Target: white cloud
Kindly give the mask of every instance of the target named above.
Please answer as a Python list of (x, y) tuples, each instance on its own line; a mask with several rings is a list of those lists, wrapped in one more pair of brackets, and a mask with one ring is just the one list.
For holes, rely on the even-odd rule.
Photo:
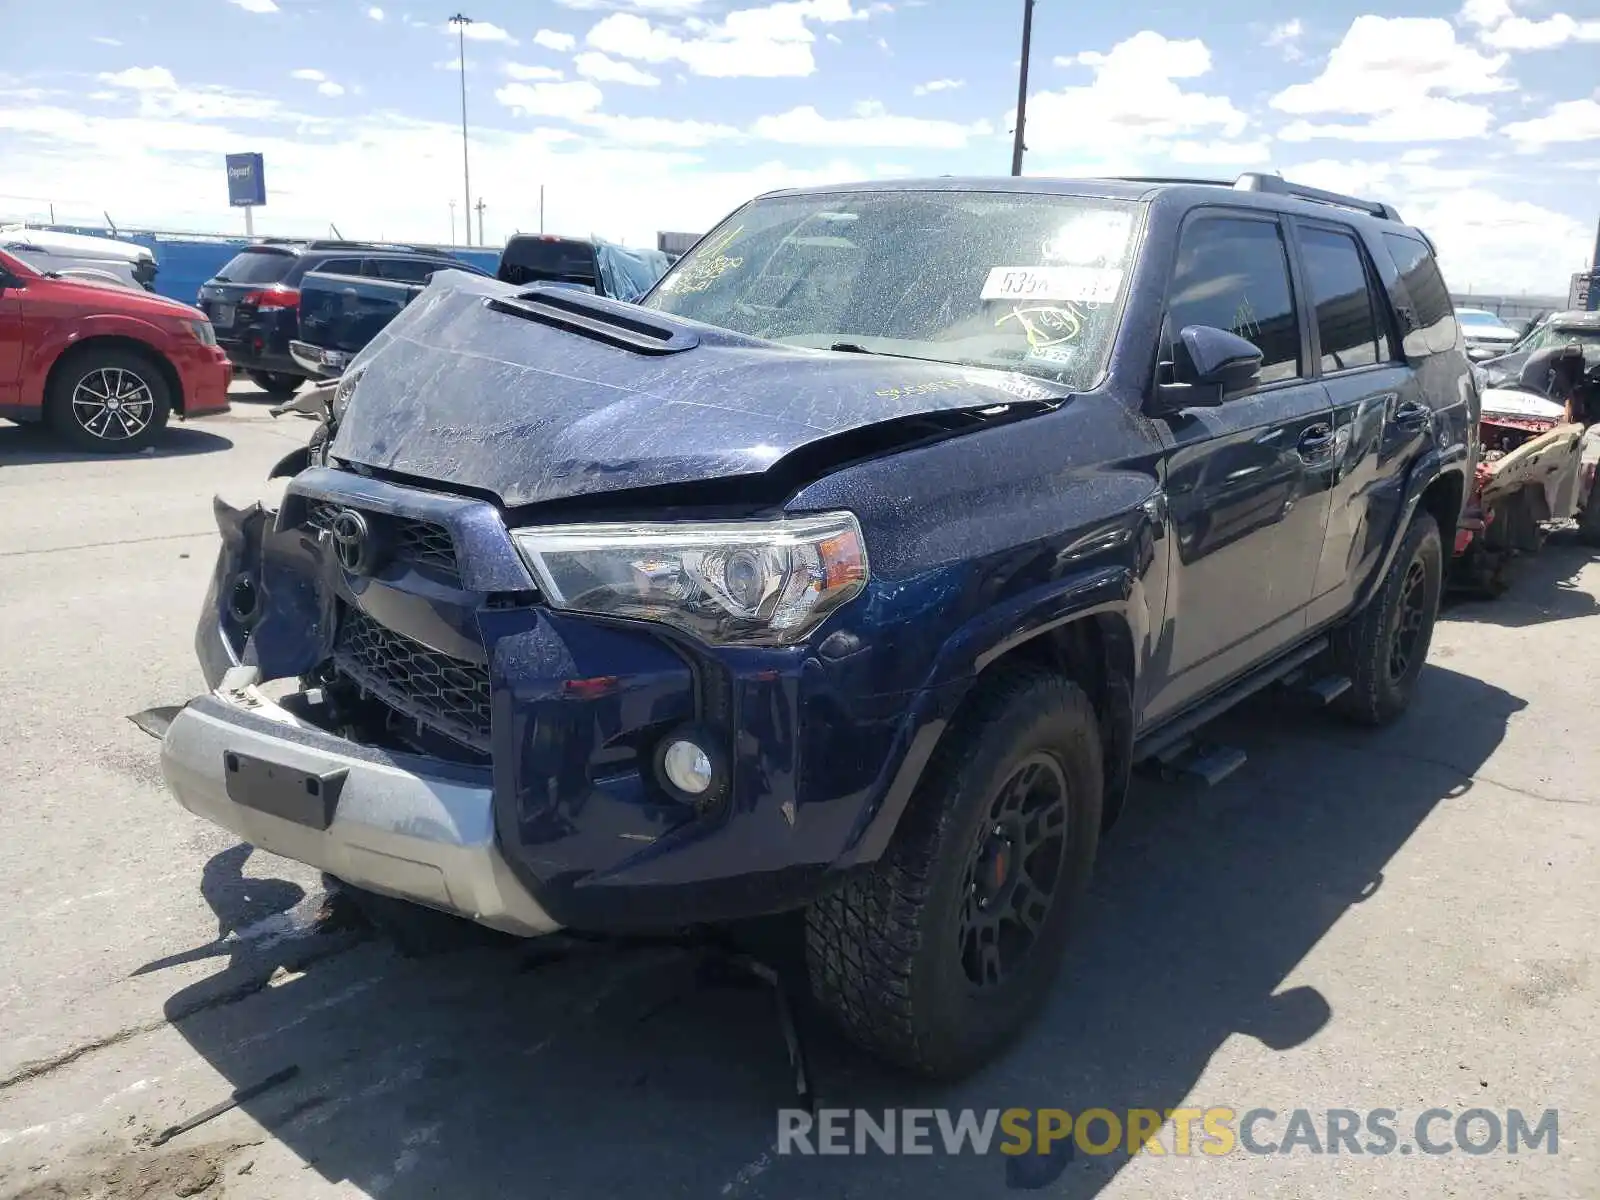
[(1294, 18), (1274, 26), (1268, 33), (1264, 44), (1280, 50), (1286, 60), (1293, 62), (1302, 60), (1304, 56), (1298, 44), (1304, 32), (1304, 26), (1300, 18)]
[(1506, 125), (1502, 132), (1528, 149), (1541, 149), (1550, 144), (1600, 140), (1600, 102), (1590, 98), (1557, 103), (1542, 117)]
[(719, 23), (693, 19), (686, 27), (693, 36), (683, 37), (635, 13), (616, 12), (600, 20), (585, 36), (589, 46), (617, 57), (657, 63), (683, 62), (693, 74), (711, 77), (806, 77), (816, 71), (813, 47), (816, 37), (808, 22), (827, 24), (867, 19), (867, 11), (853, 8), (850, 0), (787, 0), (764, 7), (732, 10)]
[(463, 30), (466, 40), (490, 43), (499, 43), (516, 46), (518, 40), (505, 29), (492, 23), (480, 21), (472, 21), (463, 27), (447, 23), (442, 28), (444, 32), (453, 37), (458, 37)]
[(95, 36), (92, 40), (98, 44), (115, 47), (120, 47), (123, 43), (116, 38), (104, 36)]
[(1462, 23), (1475, 27), (1480, 41), (1493, 48), (1508, 51), (1521, 52), (1551, 49), (1571, 41), (1600, 43), (1600, 19), (1578, 20), (1565, 13), (1556, 13), (1538, 20), (1516, 16), (1509, 0), (1466, 0), (1457, 17)]
[(1594, 236), (1592, 228), (1572, 216), (1521, 199), (1509, 200), (1487, 187), (1487, 172), (1472, 168), (1444, 169), (1406, 154), (1397, 162), (1319, 160), (1284, 169), (1285, 175), (1297, 182), (1392, 201), (1407, 222), (1425, 230), (1438, 246), (1442, 269), (1452, 290), (1526, 291), (1538, 294), (1564, 293), (1570, 273), (1585, 261)]
[(170, 70), (164, 67), (132, 67), (116, 72), (101, 72), (98, 77), (102, 82), (118, 87), (141, 91), (176, 90), (178, 85), (174, 76)]
[(324, 81), (328, 77), (321, 70), (310, 68), (302, 68), (291, 71), (291, 77), (298, 80), (317, 82)]
[(1481, 40), (1494, 48), (1511, 51), (1528, 51), (1555, 48), (1570, 41), (1589, 42), (1600, 42), (1600, 20), (1578, 21), (1563, 12), (1542, 20), (1514, 17), (1480, 34)]
[(704, 6), (705, 0), (555, 0), (565, 8), (583, 11), (627, 9), (671, 16), (681, 16), (690, 14)]
[(920, 96), (945, 91), (959, 89), (965, 86), (965, 80), (959, 79), (941, 78), (917, 85), (913, 89), (913, 95)]
[(558, 81), (564, 78), (563, 72), (557, 69), (540, 65), (527, 65), (515, 62), (508, 61), (501, 64), (502, 72), (516, 81)]
[(278, 5), (272, 0), (230, 0), (234, 4), (248, 12), (260, 14), (272, 13), (279, 11)]
[(267, 120), (286, 119), (311, 122), (312, 118), (286, 112), (276, 99), (213, 85), (193, 87), (180, 86), (172, 72), (164, 67), (134, 67), (115, 72), (101, 72), (98, 80), (133, 96), (141, 117), (159, 119), (175, 118), (201, 121), (231, 119)]
[(879, 102), (865, 102), (856, 106), (855, 116), (830, 120), (811, 106), (801, 106), (784, 113), (759, 117), (750, 130), (755, 137), (786, 144), (814, 146), (888, 147), (950, 150), (964, 148), (972, 138), (993, 134), (993, 127), (985, 120), (969, 124), (890, 115)]
[(688, 120), (676, 120), (654, 117), (630, 117), (595, 113), (578, 118), (580, 124), (603, 137), (606, 142), (619, 145), (662, 147), (686, 149), (702, 147), (716, 142), (740, 137), (738, 129), (726, 125)]
[(339, 83), (332, 81), (324, 81), (318, 85), (317, 90), (320, 94), (330, 97), (337, 97), (345, 94), (345, 88)]
[(344, 86), (328, 78), (324, 72), (318, 69), (310, 68), (301, 68), (290, 72), (294, 79), (318, 83), (317, 91), (322, 95), (329, 97), (336, 97), (344, 95), (346, 90)]
[(576, 45), (576, 38), (573, 34), (541, 28), (537, 31), (532, 40), (535, 44), (562, 54), (571, 51)]
[(1186, 165), (1217, 165), (1243, 168), (1265, 164), (1271, 160), (1271, 144), (1266, 138), (1245, 141), (1225, 141), (1209, 142), (1177, 141), (1172, 143), (1166, 152), (1168, 159), (1173, 162)]
[(577, 55), (574, 60), (575, 69), (580, 76), (601, 82), (611, 82), (635, 86), (654, 87), (660, 85), (660, 79), (645, 72), (631, 63), (610, 58), (598, 51), (586, 51)]
[(522, 115), (571, 118), (598, 110), (604, 95), (593, 83), (583, 80), (567, 82), (514, 83), (505, 85), (495, 90), (495, 98), (504, 106)]
[(1308, 120), (1293, 122), (1278, 135), (1291, 142), (1325, 137), (1374, 142), (1451, 140), (1484, 136), (1493, 118), (1488, 106), (1462, 99), (1507, 91), (1516, 86), (1501, 74), (1509, 58), (1505, 54), (1487, 55), (1459, 41), (1450, 22), (1435, 18), (1388, 18), (1364, 14), (1356, 18), (1316, 79), (1289, 87), (1271, 98), (1272, 108), (1294, 116), (1353, 116), (1369, 118), (1363, 123), (1319, 123)]
[(1464, 23), (1480, 27), (1491, 27), (1514, 16), (1508, 0), (1466, 0), (1458, 16)]
[(1095, 74), (1090, 84), (1036, 93), (1029, 100), (1025, 138), (1031, 151), (1065, 153), (1084, 159), (1127, 158), (1164, 154), (1174, 141), (1199, 137), (1237, 138), (1248, 128), (1248, 118), (1225, 96), (1185, 90), (1177, 81), (1196, 78), (1211, 71), (1211, 53), (1200, 39), (1172, 40), (1147, 29), (1117, 44), (1107, 53), (1091, 51), (1055, 59), (1058, 66), (1088, 66)]
[(375, 21), (382, 22), (385, 18), (384, 10), (380, 7), (376, 6), (371, 6), (366, 11), (366, 15), (371, 19)]

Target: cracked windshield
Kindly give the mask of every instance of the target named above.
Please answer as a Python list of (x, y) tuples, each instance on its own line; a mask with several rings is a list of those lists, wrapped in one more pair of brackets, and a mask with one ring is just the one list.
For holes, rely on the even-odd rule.
[(0, 1200), (1089, 1200), (1600, 1200), (1600, 738), (1591, 650), (1600, 639), (1600, 0), (1085, 5), (1039, 0), (0, 0), (0, 1086)]

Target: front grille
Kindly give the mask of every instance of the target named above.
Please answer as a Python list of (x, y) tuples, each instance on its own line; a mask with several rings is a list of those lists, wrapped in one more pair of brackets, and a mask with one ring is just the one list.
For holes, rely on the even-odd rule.
[[(458, 564), (453, 539), (447, 528), (421, 519), (395, 517), (364, 511), (375, 532), (385, 539), (392, 560), (416, 566), (425, 566), (451, 577), (458, 576)], [(309, 501), (306, 507), (305, 527), (320, 531), (328, 530), (335, 515), (345, 506), (325, 501)]]
[(351, 680), (397, 712), (474, 749), (487, 752), (490, 739), (490, 681), (487, 667), (439, 652), (386, 628), (356, 608), (345, 608), (334, 649), (334, 665)]

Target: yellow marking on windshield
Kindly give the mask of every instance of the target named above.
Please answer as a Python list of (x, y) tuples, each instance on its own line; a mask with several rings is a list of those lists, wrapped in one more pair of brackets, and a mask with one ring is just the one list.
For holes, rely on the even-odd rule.
[(1017, 307), (1001, 316), (994, 324), (997, 329), (1013, 319), (1021, 326), (1027, 338), (1030, 349), (1035, 350), (1051, 347), (1077, 338), (1082, 331), (1085, 314), (1076, 306), (1068, 305)]

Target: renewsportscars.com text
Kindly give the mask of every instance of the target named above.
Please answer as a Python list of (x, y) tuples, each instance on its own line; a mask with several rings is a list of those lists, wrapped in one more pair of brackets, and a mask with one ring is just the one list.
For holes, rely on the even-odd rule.
[(1409, 1155), (1558, 1153), (1559, 1111), (1549, 1108), (1532, 1117), (1519, 1110), (1429, 1108), (1410, 1117), (1392, 1109), (1294, 1109), (1281, 1112), (1266, 1108), (1195, 1107), (1158, 1110), (1089, 1108), (1076, 1113), (1063, 1109), (821, 1109), (815, 1116), (803, 1109), (779, 1109), (777, 1153), (794, 1155), (937, 1154), (1016, 1155), (1074, 1152), (1093, 1156), (1273, 1154), (1352, 1155)]

